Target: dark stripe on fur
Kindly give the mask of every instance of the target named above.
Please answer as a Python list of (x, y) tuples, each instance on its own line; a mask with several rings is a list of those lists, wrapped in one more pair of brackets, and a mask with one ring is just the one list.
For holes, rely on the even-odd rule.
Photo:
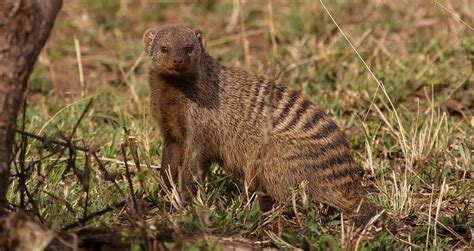
[(339, 128), (338, 127), (334, 122), (328, 122), (315, 134), (309, 137), (310, 139), (315, 140), (320, 140), (328, 137)]
[(327, 115), (322, 111), (318, 111), (314, 113), (310, 121), (309, 121), (305, 124), (303, 128), (305, 131), (310, 129), (314, 128), (314, 127), (320, 120), (322, 118)]
[(286, 104), (283, 110), (276, 120), (273, 125), (275, 126), (279, 124), (288, 116), (289, 112), (296, 102), (299, 96), (298, 92), (294, 90), (291, 90), (291, 93), (289, 98), (286, 102)]
[[(352, 159), (348, 152), (347, 154), (341, 154), (332, 156), (323, 161), (325, 162), (318, 163), (315, 165), (317, 168), (324, 169), (333, 168), (333, 167), (352, 163)], [(341, 171), (344, 173), (348, 169), (345, 169)]]
[[(301, 153), (301, 152), (296, 155), (291, 155), (284, 158), (285, 160), (289, 161), (293, 161), (301, 159), (307, 159), (318, 160), (324, 157), (330, 151), (334, 149), (343, 148), (347, 149), (347, 143), (343, 137), (338, 137), (338, 138), (326, 144), (320, 145), (315, 145), (314, 149), (312, 152), (308, 153)], [(298, 147), (297, 145), (294, 147)]]
[(291, 121), (283, 130), (283, 131), (291, 128), (295, 126), (300, 120), (302, 116), (311, 105), (312, 104), (310, 101), (306, 100), (304, 100), (300, 107), (296, 112), (296, 113)]

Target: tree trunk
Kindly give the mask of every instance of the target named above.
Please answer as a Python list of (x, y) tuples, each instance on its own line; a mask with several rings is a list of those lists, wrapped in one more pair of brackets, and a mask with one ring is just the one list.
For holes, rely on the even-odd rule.
[(62, 4), (62, 0), (0, 0), (0, 213), (6, 208), (6, 194), (8, 187), (9, 174), (12, 155), (12, 146), (15, 132), (17, 116), (20, 107), (23, 101), (29, 75), (39, 54), (47, 39), (53, 26), (56, 17)]

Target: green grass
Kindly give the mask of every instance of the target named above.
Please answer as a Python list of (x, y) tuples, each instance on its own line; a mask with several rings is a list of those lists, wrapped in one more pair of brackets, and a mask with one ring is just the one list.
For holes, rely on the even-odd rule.
[[(159, 240), (171, 232), (173, 236), (161, 245), (168, 248), (179, 247), (189, 250), (218, 250), (213, 241), (205, 241), (201, 236), (233, 237), (275, 248), (332, 249), (435, 249), (472, 248), (473, 211), (471, 203), (474, 190), (473, 139), (474, 84), (472, 75), (474, 52), (473, 30), (432, 1), (406, 2), (364, 1), (324, 1), (332, 15), (385, 88), (381, 89), (331, 20), (318, 1), (302, 0), (273, 2), (273, 20), (269, 21), (268, 1), (248, 1), (242, 6), (245, 27), (249, 37), (251, 71), (272, 78), (279, 72), (283, 72), (277, 81), (298, 89), (330, 114), (345, 131), (366, 185), (377, 191), (372, 199), (387, 211), (387, 219), (397, 224), (396, 232), (385, 226), (368, 228), (363, 234), (355, 233), (347, 221), (343, 224), (338, 213), (319, 204), (306, 201), (304, 191), (295, 191), (295, 205), (290, 201), (283, 207), (260, 217), (257, 196), (238, 189), (233, 179), (214, 167), (206, 183), (191, 204), (184, 207), (172, 197), (162, 197), (159, 171), (161, 139), (148, 109), (147, 58), (142, 55), (142, 35), (146, 28), (160, 24), (182, 22), (205, 30), (209, 53), (228, 66), (245, 67), (245, 55), (240, 34), (240, 19), (231, 26), (232, 1), (193, 1), (189, 3), (149, 1), (122, 1), (83, 1), (65, 4), (51, 36), (30, 79), (25, 117), (19, 116), (18, 128), (43, 137), (66, 142), (78, 122), (72, 141), (77, 146), (94, 148), (100, 161), (116, 179), (113, 183), (105, 179), (93, 157), (81, 151), (69, 150), (50, 141), (16, 138), (16, 154), (12, 174), (23, 168), (28, 177), (26, 184), (35, 205), (24, 203), (26, 208), (36, 211), (51, 229), (58, 230), (83, 218), (86, 194), (77, 174), (80, 170), (89, 174), (88, 214), (131, 198), (120, 144), (134, 141), (141, 169), (130, 163), (135, 196), (142, 207), (139, 214), (117, 209), (88, 221), (89, 226), (125, 227), (124, 235), (135, 244), (144, 242), (139, 230), (144, 229), (150, 238)], [(461, 19), (472, 27), (474, 5), (468, 1), (455, 1), (449, 5), (441, 3), (459, 14)], [(82, 96), (73, 37), (79, 40), (86, 89)], [(19, 179), (13, 178), (8, 197), (13, 206), (21, 206)], [(272, 48), (272, 37), (269, 25), (272, 21), (275, 29), (276, 55)], [(128, 162), (134, 163), (132, 146), (125, 148)], [(80, 121), (80, 117), (90, 100), (92, 104)], [(297, 217), (288, 215), (285, 211), (296, 212)]]

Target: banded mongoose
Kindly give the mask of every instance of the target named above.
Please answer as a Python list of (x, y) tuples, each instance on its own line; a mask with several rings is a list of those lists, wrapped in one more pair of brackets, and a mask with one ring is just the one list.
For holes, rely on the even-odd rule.
[(218, 163), (226, 172), (234, 175), (247, 183), (252, 191), (264, 192), (277, 202), (285, 202), (291, 195), (291, 189), (306, 180), (309, 197), (316, 201), (325, 203), (352, 217), (356, 222), (364, 223), (377, 213), (375, 207), (367, 199), (345, 138), (337, 126), (325, 113), (297, 91), (259, 76), (253, 75), (243, 70), (225, 67), (207, 53), (203, 45), (201, 30), (179, 25), (167, 25), (158, 28), (148, 29), (145, 33), (143, 39), (145, 50), (151, 58), (149, 73), (149, 81), (151, 93), (151, 111), (159, 126), (163, 139), (162, 174), (167, 182), (166, 169), (175, 182), (180, 178), (182, 186), (188, 191), (195, 192), (196, 188), (195, 179), (203, 180), (211, 163)]

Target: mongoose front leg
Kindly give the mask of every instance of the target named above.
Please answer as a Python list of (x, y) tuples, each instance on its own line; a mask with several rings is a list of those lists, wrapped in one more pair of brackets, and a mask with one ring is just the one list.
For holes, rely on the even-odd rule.
[(204, 152), (200, 151), (196, 144), (191, 144), (186, 147), (184, 154), (182, 169), (180, 170), (182, 179), (182, 191), (185, 199), (188, 199), (191, 195), (195, 195), (197, 191), (199, 184), (201, 184), (205, 177), (207, 173), (210, 163), (205, 157)]
[(164, 144), (162, 152), (161, 174), (168, 188), (170, 188), (172, 184), (167, 173), (169, 172), (173, 183), (178, 184), (179, 174), (179, 170), (183, 163), (183, 158), (184, 148), (183, 144), (178, 142), (169, 136), (164, 136)]

